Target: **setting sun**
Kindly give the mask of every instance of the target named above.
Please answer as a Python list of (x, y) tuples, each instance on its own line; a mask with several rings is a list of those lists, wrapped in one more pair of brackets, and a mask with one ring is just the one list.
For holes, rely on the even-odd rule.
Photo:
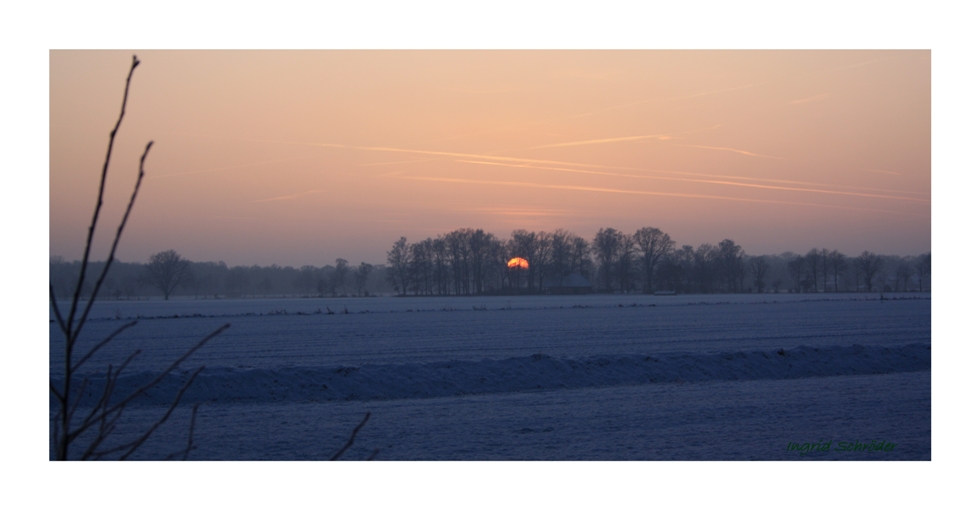
[(519, 257), (515, 257), (508, 261), (507, 266), (509, 268), (529, 269), (529, 264), (527, 260), (523, 258)]

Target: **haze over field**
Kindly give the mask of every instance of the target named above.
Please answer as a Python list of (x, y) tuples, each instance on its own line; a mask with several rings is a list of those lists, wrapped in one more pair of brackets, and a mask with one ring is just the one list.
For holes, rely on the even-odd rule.
[[(661, 228), (680, 244), (714, 243), (731, 237), (750, 254), (799, 252), (820, 246), (855, 255), (865, 250), (902, 256), (930, 252), (931, 190), (930, 51), (142, 51), (110, 172), (105, 218), (120, 217), (146, 140), (156, 141), (147, 162), (147, 176), (117, 256), (123, 261), (145, 261), (151, 254), (172, 248), (191, 260), (223, 260), (230, 264), (321, 265), (340, 257), (380, 264), (394, 241), (404, 235), (412, 242), (463, 227), (481, 228), (507, 239), (513, 229), (546, 230), (565, 228), (589, 239), (602, 227), (631, 232), (646, 225)], [(50, 255), (75, 260), (81, 254), (109, 130), (115, 122), (131, 51), (51, 51), (50, 56)], [(106, 226), (97, 237), (105, 247), (111, 229)]]

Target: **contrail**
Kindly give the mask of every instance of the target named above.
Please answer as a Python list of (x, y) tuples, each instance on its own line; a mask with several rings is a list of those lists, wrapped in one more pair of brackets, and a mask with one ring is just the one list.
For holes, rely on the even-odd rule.
[(669, 137), (671, 135), (662, 134), (657, 135), (644, 135), (624, 137), (615, 138), (599, 139), (571, 142), (559, 143), (535, 146), (528, 149), (531, 149), (562, 147), (583, 145), (600, 144), (629, 141), (643, 140), (645, 139)]
[(829, 97), (829, 93), (824, 93), (818, 95), (802, 99), (791, 101), (787, 104), (801, 104), (816, 101), (823, 100)]
[(504, 208), (472, 208), (470, 209), (463, 209), (464, 211), (475, 212), (481, 212), (505, 216), (566, 216), (577, 211), (554, 209), (526, 209)]
[(539, 184), (515, 181), (490, 181), (466, 179), (411, 176), (399, 177), (400, 179), (465, 184), (494, 185), (578, 191), (654, 196), (723, 200), (756, 203), (764, 203), (784, 205), (822, 207), (827, 208), (866, 211), (905, 215), (912, 214), (902, 211), (895, 211), (811, 203), (804, 202), (784, 201), (695, 194), (659, 192), (610, 188), (564, 185)]
[[(419, 161), (429, 161), (452, 158), (474, 158), (500, 162), (559, 165), (587, 168), (602, 169), (611, 169), (672, 174), (686, 176), (693, 176), (773, 183), (828, 187), (841, 189), (870, 191), (884, 193), (901, 193), (908, 194), (929, 195), (929, 193), (886, 189), (871, 188), (788, 180), (709, 174), (605, 165), (600, 165), (550, 160), (452, 152), (370, 146), (359, 146), (314, 142), (297, 142), (236, 138), (240, 140), (274, 143), (281, 143), (321, 147), (340, 148), (352, 150), (401, 153), (406, 154), (418, 154), (440, 157), (427, 159)], [(579, 173), (596, 173), (600, 175), (614, 175), (639, 178), (652, 178), (652, 176), (579, 171)], [(708, 148), (745, 152), (734, 149), (708, 147), (702, 146)], [(756, 156), (771, 158), (775, 157), (747, 153)], [(573, 171), (571, 168), (563, 171)]]
[[(562, 118), (552, 120), (564, 120), (577, 118), (594, 115), (613, 110), (620, 109), (643, 104), (656, 103), (664, 103), (699, 97), (744, 89), (754, 87), (763, 84), (767, 82), (758, 82), (760, 83), (749, 84), (710, 91), (668, 98), (661, 98), (642, 100), (630, 103), (612, 106), (604, 108), (591, 112), (573, 115)], [(550, 122), (550, 119), (545, 121), (539, 121), (539, 123)]]
[(276, 201), (287, 200), (296, 198), (312, 194), (321, 193), (325, 191), (317, 189), (315, 190), (310, 190), (292, 195), (282, 196), (270, 198), (251, 201), (250, 203), (258, 203)]
[(158, 178), (163, 178), (181, 176), (196, 174), (205, 173), (256, 166), (292, 161), (311, 158), (316, 156), (306, 156), (304, 157), (299, 157), (266, 161), (236, 165), (200, 170), (184, 172), (156, 175), (151, 175), (146, 177), (151, 179)]
[(620, 173), (538, 166), (461, 160), (456, 161), (463, 163), (499, 166), (556, 171), (617, 177), (664, 180), (712, 184), (763, 189), (817, 193), (872, 198), (877, 198), (929, 203), (929, 200), (907, 197), (850, 192), (779, 186), (743, 183), (717, 180), (684, 178), (629, 174)]
[[(649, 99), (611, 106), (588, 112), (530, 122), (517, 127), (510, 127), (491, 129), (433, 140), (435, 142), (447, 141), (493, 133), (522, 129), (546, 123), (563, 121), (600, 114), (614, 110), (653, 103), (664, 103), (747, 89), (773, 83), (771, 81), (760, 82), (668, 98), (659, 98)], [(805, 75), (825, 74), (829, 71), (837, 71), (854, 68), (894, 59), (905, 57), (907, 52), (897, 52), (893, 55), (848, 65), (828, 70), (813, 70)], [(778, 77), (775, 82), (781, 81)]]
[(400, 164), (425, 162), (442, 160), (447, 158), (421, 158), (409, 160), (389, 161), (385, 162), (369, 163), (358, 164), (359, 167), (382, 166)]
[(896, 172), (882, 170), (866, 169), (861, 169), (868, 172), (877, 173), (887, 174), (890, 175), (903, 176), (903, 174)]
[(517, 129), (523, 129), (537, 125), (574, 119), (596, 115), (614, 110), (653, 103), (665, 103), (717, 94), (754, 87), (765, 84), (766, 82), (755, 83), (685, 95), (666, 98), (657, 98), (641, 100), (628, 103), (610, 106), (593, 111), (541, 120), (528, 123), (518, 127), (509, 127), (492, 129), (433, 140), (435, 142), (442, 142), (475, 136), (506, 131), (511, 131)]
[(674, 145), (684, 147), (689, 147), (732, 152), (749, 156), (765, 158), (771, 159), (782, 160), (786, 158), (764, 155), (754, 153), (747, 151), (731, 148), (696, 145), (678, 144)]
[(670, 133), (650, 135), (641, 135), (624, 137), (586, 140), (551, 144), (529, 147), (528, 150), (544, 148), (563, 147), (570, 146), (611, 143), (628, 141), (632, 141), (656, 138), (656, 139), (665, 140), (673, 138), (677, 136), (716, 129), (722, 125), (718, 124), (708, 128), (698, 129), (676, 133)]

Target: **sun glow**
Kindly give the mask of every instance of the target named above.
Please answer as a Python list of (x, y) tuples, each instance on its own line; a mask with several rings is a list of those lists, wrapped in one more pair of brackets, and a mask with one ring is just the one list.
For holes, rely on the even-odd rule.
[(520, 257), (516, 257), (508, 261), (507, 266), (510, 269), (529, 269), (529, 264), (527, 260)]

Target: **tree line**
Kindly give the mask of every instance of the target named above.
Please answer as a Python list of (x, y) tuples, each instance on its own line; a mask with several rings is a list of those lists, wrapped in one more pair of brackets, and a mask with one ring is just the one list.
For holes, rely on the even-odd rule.
[[(343, 258), (322, 266), (228, 266), (223, 262), (192, 262), (169, 250), (152, 255), (146, 263), (113, 262), (99, 294), (102, 299), (134, 299), (177, 296), (202, 298), (370, 296), (388, 294), (426, 296), (505, 294), (541, 294), (555, 291), (577, 273), (589, 285), (588, 292), (621, 293), (862, 292), (931, 291), (931, 253), (912, 257), (885, 256), (866, 251), (853, 258), (835, 250), (813, 248), (804, 255), (788, 252), (778, 255), (749, 256), (730, 238), (715, 244), (677, 246), (668, 234), (656, 228), (644, 227), (631, 234), (608, 228), (600, 229), (590, 241), (562, 228), (551, 232), (516, 230), (506, 240), (480, 229), (461, 229), (412, 243), (402, 236), (387, 253), (387, 264), (351, 264)], [(80, 262), (51, 258), (48, 277), (58, 295), (69, 295), (78, 280)], [(527, 267), (508, 268), (508, 262), (520, 257)], [(93, 262), (97, 274), (103, 262)]]
[[(513, 231), (509, 239), (501, 239), (480, 229), (461, 229), (413, 243), (401, 236), (387, 254), (387, 277), (393, 291), (400, 295), (461, 295), (507, 293), (542, 293), (562, 287), (560, 283), (577, 273), (590, 283), (592, 291), (608, 293), (659, 292), (677, 293), (804, 292), (878, 292), (930, 290), (931, 254), (909, 257), (885, 256), (866, 251), (855, 257), (849, 257), (836, 250), (814, 248), (804, 255), (787, 252), (780, 255), (749, 256), (733, 240), (725, 239), (717, 244), (685, 245), (678, 248), (669, 235), (657, 228), (644, 227), (631, 234), (608, 228), (600, 229), (590, 241), (561, 228), (552, 232)], [(508, 262), (519, 258), (527, 262), (527, 267), (508, 268)]]
[[(334, 264), (321, 266), (306, 265), (298, 268), (290, 266), (228, 266), (223, 262), (193, 262), (183, 258), (172, 249), (152, 255), (146, 263), (130, 263), (114, 261), (100, 290), (100, 299), (138, 299), (161, 295), (166, 300), (173, 296), (204, 298), (370, 296), (390, 293), (391, 289), (385, 279), (385, 267), (364, 263), (354, 266), (344, 259), (336, 259)], [(76, 287), (81, 261), (67, 262), (55, 256), (49, 263), (49, 279), (57, 295), (66, 296)], [(96, 273), (100, 272), (104, 262), (90, 263)], [(86, 281), (83, 287), (84, 292), (89, 292), (93, 283)]]

